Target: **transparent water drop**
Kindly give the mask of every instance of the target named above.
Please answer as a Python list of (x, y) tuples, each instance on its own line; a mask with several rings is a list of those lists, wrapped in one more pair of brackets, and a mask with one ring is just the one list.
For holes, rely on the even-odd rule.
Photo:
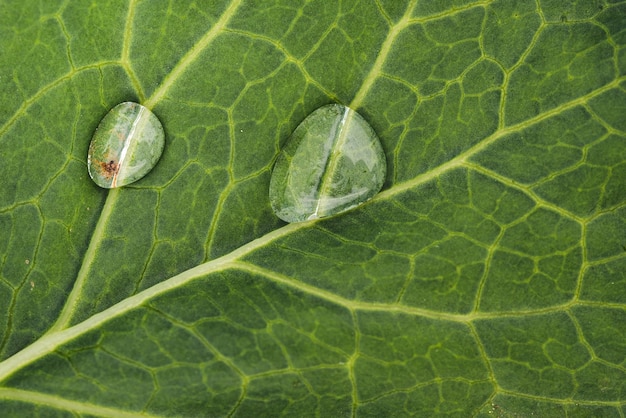
[(317, 109), (303, 120), (288, 139), (276, 162), (271, 176), (269, 192), (270, 201), (275, 214), (284, 221), (295, 222), (331, 216), (351, 209), (367, 201), (379, 192), (383, 185), (386, 173), (386, 159), (380, 142), (372, 127), (355, 111), (345, 106), (337, 104), (330, 104)]
[(97, 185), (104, 188), (111, 188), (120, 187), (135, 182), (149, 173), (158, 161), (163, 151), (165, 140), (164, 130), (159, 120), (152, 112), (142, 105), (131, 102), (125, 102), (117, 105), (108, 112), (98, 126), (93, 136), (88, 153), (88, 171), (90, 176)]

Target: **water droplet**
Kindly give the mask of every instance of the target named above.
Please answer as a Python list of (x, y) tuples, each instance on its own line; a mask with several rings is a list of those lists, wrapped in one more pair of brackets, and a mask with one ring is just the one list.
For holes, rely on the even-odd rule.
[(91, 142), (88, 155), (88, 170), (91, 177), (96, 184), (104, 188), (111, 188), (120, 187), (136, 181), (145, 176), (157, 163), (162, 153), (164, 146), (164, 133), (162, 125), (155, 115), (145, 107), (139, 104), (131, 102), (124, 102), (111, 109), (98, 125)]
[(276, 162), (271, 176), (269, 194), (271, 204), (276, 216), (288, 222), (296, 222), (325, 217), (341, 213), (357, 206), (368, 200), (380, 191), (384, 181), (386, 172), (386, 159), (379, 140), (373, 129), (358, 113), (343, 105), (331, 104), (317, 109), (301, 122), (287, 141)]

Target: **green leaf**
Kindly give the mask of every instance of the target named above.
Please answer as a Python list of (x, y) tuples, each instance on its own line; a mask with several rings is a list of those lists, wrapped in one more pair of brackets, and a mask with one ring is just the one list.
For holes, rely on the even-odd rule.
[[(617, 0), (559, 1), (272, 1), (25, 1), (0, 1), (0, 345), (0, 415), (7, 416), (502, 416), (625, 416), (626, 407), (626, 3)], [(374, 127), (386, 152), (388, 171), (383, 191), (360, 208), (323, 220), (286, 224), (272, 214), (268, 193), (272, 165), (292, 130), (314, 109), (334, 101), (354, 108)], [(167, 134), (163, 156), (153, 171), (133, 185), (107, 191), (96, 186), (87, 174), (87, 149), (96, 126), (109, 109), (123, 101), (141, 102), (159, 117)]]

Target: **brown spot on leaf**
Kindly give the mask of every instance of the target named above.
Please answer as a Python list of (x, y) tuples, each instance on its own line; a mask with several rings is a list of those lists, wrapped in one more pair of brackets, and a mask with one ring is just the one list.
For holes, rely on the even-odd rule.
[(102, 175), (106, 178), (110, 178), (114, 176), (118, 169), (119, 164), (114, 161), (116, 160), (110, 160), (108, 161), (102, 161), (98, 162), (98, 164), (101, 170)]

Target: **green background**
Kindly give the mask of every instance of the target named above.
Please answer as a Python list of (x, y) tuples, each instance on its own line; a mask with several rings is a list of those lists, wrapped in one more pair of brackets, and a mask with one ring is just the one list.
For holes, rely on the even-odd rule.
[[(8, 1), (0, 2), (0, 412), (4, 416), (485, 416), (626, 416), (626, 2), (612, 0), (460, 1), (159, 1)], [(316, 107), (337, 101), (358, 110), (379, 134), (387, 157), (388, 173), (382, 193), (358, 209), (325, 220), (286, 225), (273, 215), (267, 195), (272, 163), (292, 130)], [(129, 99), (147, 105), (161, 119), (167, 136), (163, 159), (149, 175), (130, 186), (109, 191), (98, 188), (86, 173), (87, 148), (95, 127), (110, 108)]]

